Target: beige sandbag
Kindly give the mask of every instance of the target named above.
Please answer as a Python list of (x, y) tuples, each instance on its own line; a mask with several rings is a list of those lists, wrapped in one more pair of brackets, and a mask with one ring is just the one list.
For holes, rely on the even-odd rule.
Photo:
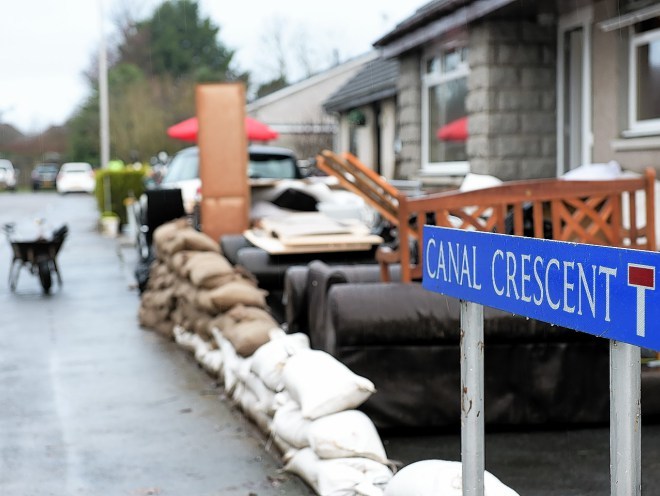
[(158, 258), (162, 260), (166, 260), (170, 257), (175, 253), (184, 249), (184, 239), (180, 235), (176, 234), (171, 238), (164, 241), (157, 247), (157, 254)]
[(210, 315), (216, 316), (219, 311), (216, 306), (213, 302), (210, 295), (211, 291), (206, 289), (198, 289), (195, 294), (195, 305), (200, 309), (206, 312)]
[(161, 309), (153, 307), (149, 308), (150, 307), (141, 306), (138, 311), (138, 320), (141, 326), (151, 329), (155, 329), (159, 323), (167, 319), (169, 312), (167, 309)]
[[(243, 280), (245, 279), (239, 274), (234, 272), (228, 274), (215, 276), (206, 279), (199, 284), (199, 288), (207, 289), (211, 290), (221, 286), (229, 282)], [(256, 287), (256, 283), (252, 283)]]
[(248, 321), (240, 322), (231, 328), (222, 331), (223, 336), (230, 342), (238, 354), (244, 357), (250, 356), (261, 346), (269, 341), (269, 333), (273, 328), (272, 323), (268, 321), (257, 320), (253, 321)]
[(199, 252), (184, 249), (175, 253), (169, 258), (168, 263), (168, 267), (180, 277), (186, 279), (189, 277), (188, 261)]
[(172, 308), (174, 301), (174, 288), (166, 288), (164, 289), (145, 291), (140, 299), (143, 306), (150, 307), (157, 307)]
[(209, 322), (211, 321), (211, 317), (207, 315), (201, 315), (194, 320), (193, 327), (194, 332), (205, 340), (209, 341), (213, 339), (213, 337), (208, 326)]
[(155, 331), (161, 335), (169, 339), (173, 339), (173, 334), (174, 322), (167, 320), (165, 320), (158, 323), (154, 328)]
[(187, 268), (189, 268), (189, 278), (193, 284), (198, 287), (207, 279), (218, 276), (225, 276), (233, 274), (233, 268), (226, 258), (218, 253), (208, 252), (212, 256), (201, 256), (203, 252), (191, 257), (187, 264)]
[(237, 322), (261, 320), (271, 322), (274, 327), (278, 327), (277, 323), (270, 313), (262, 308), (253, 306), (247, 306), (243, 304), (237, 304), (227, 311), (227, 315), (229, 316)]
[(210, 330), (214, 328), (221, 332), (225, 329), (230, 328), (236, 325), (237, 321), (230, 316), (226, 313), (218, 315), (209, 321), (208, 326)]
[(186, 218), (180, 218), (165, 223), (156, 228), (153, 233), (153, 240), (154, 244), (157, 248), (164, 242), (173, 238), (175, 233), (190, 226)]
[(182, 231), (185, 249), (200, 251), (220, 252), (220, 244), (207, 235), (191, 228)]
[(151, 265), (149, 273), (149, 277), (150, 281), (159, 277), (162, 277), (169, 273), (167, 265), (161, 261), (156, 260)]
[(255, 307), (266, 308), (266, 291), (252, 286), (249, 282), (239, 281), (233, 281), (211, 291), (210, 297), (218, 309), (222, 311), (228, 310), (235, 305), (241, 304)]

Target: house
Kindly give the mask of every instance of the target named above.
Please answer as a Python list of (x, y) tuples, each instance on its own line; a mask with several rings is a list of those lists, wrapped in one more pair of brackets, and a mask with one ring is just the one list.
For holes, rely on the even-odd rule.
[[(660, 166), (660, 2), (645, 0), (561, 0), (534, 2), (519, 0), (435, 0), (423, 6), (374, 43), (383, 60), (398, 62), (396, 89), (382, 98), (383, 105), (395, 101), (394, 123), (373, 122), (365, 115), (365, 126), (377, 126), (363, 134), (380, 132), (373, 140), (398, 155), (392, 178), (419, 178), (430, 184), (464, 176), (468, 172), (491, 174), (504, 180), (558, 176), (578, 165), (616, 160), (626, 169), (641, 170), (648, 165)], [(339, 108), (343, 121), (359, 115), (365, 104), (357, 100)], [(394, 140), (381, 131), (394, 127)], [(379, 105), (378, 99), (365, 103), (372, 108)], [(332, 110), (334, 103), (330, 99), (325, 105)]]
[(314, 157), (323, 149), (332, 147), (336, 129), (335, 120), (324, 111), (321, 103), (349, 79), (365, 64), (376, 57), (377, 53), (373, 51), (352, 59), (306, 79), (248, 103), (245, 109), (248, 115), (266, 123), (279, 133), (279, 138), (271, 144), (292, 148), (300, 159)]
[(324, 110), (338, 116), (338, 127), (335, 145), (336, 150), (349, 151), (359, 157), (362, 162), (368, 165), (385, 177), (394, 178), (397, 157), (396, 150), (397, 131), (396, 126), (397, 84), (399, 76), (399, 65), (397, 59), (377, 58), (365, 64), (355, 76), (348, 81), (323, 103)]

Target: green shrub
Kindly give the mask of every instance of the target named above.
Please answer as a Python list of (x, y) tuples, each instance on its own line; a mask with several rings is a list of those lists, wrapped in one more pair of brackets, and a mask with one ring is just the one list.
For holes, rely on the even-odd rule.
[[(118, 215), (122, 224), (127, 223), (127, 215), (125, 203), (125, 199), (132, 197), (139, 198), (144, 190), (144, 181), (145, 169), (135, 170), (131, 169), (117, 170), (111, 170), (104, 169), (96, 171), (96, 183), (95, 194), (99, 212), (113, 212)], [(105, 194), (109, 187), (110, 197), (108, 204), (106, 204)], [(105, 185), (108, 180), (109, 186)]]

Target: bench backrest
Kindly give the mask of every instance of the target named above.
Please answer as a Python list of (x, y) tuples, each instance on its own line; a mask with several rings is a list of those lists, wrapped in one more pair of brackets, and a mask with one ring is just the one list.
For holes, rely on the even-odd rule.
[[(384, 254), (378, 257), (382, 270), (382, 280), (388, 280), (388, 264), (398, 260), (401, 264), (401, 277), (405, 283), (422, 277), (422, 228), (425, 223), (439, 226), (522, 235), (566, 241), (650, 250), (656, 250), (654, 182), (656, 172), (650, 168), (640, 177), (609, 180), (583, 181), (556, 179), (533, 180), (509, 182), (496, 187), (466, 192), (446, 192), (420, 197), (409, 198), (399, 194), (398, 206), (399, 249), (395, 256)], [(402, 248), (413, 245), (417, 262), (411, 256), (411, 250)], [(644, 219), (638, 214), (638, 206), (643, 207)]]

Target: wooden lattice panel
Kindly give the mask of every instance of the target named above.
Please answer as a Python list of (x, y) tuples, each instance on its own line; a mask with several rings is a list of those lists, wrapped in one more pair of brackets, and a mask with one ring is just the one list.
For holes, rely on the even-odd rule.
[[(571, 181), (555, 179), (510, 182), (496, 187), (467, 192), (447, 192), (421, 197), (409, 198), (399, 195), (398, 222), (400, 247), (415, 245), (417, 262), (423, 260), (422, 231), (424, 222), (446, 227), (531, 236), (566, 241), (650, 250), (656, 250), (655, 227), (655, 171), (649, 168), (643, 177), (598, 181)], [(421, 278), (421, 267), (411, 261), (411, 250), (405, 249), (379, 256), (382, 278), (389, 281), (387, 264), (400, 262), (402, 266), (402, 279), (406, 281)], [(637, 193), (645, 194), (645, 220), (642, 226), (637, 214)]]

